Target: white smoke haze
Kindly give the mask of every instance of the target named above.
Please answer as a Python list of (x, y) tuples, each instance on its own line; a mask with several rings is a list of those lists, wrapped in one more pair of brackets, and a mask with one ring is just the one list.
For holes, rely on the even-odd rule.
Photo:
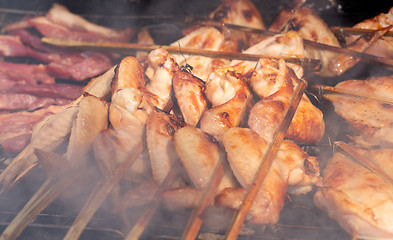
[[(161, 44), (169, 43), (180, 36), (179, 29), (171, 25), (156, 25), (166, 20), (145, 19), (141, 20), (113, 18), (109, 16), (137, 15), (141, 14), (164, 19), (169, 16), (174, 19), (194, 14), (202, 17), (216, 7), (218, 3), (213, 1), (149, 0), (131, 0), (91, 1), (56, 1), (69, 7), (71, 11), (82, 14), (103, 15), (109, 15), (105, 18), (90, 16), (98, 23), (119, 28), (135, 24), (150, 24), (155, 26), (151, 27), (152, 34)], [(275, 226), (246, 225), (238, 239), (301, 239), (305, 240), (324, 239), (348, 239), (352, 238), (335, 221), (329, 218), (327, 214), (316, 207), (312, 200), (315, 190), (305, 195), (295, 196), (287, 196), (284, 208), (281, 213), (279, 222)], [(91, 158), (91, 168), (74, 183), (47, 208), (39, 216), (22, 234), (18, 239), (62, 239), (98, 181), (102, 174)], [(113, 196), (109, 195), (105, 202), (90, 222), (80, 239), (123, 239), (144, 210), (145, 205), (137, 205), (116, 213), (114, 211)], [(0, 195), (0, 232), (4, 229), (35, 192), (45, 179), (47, 174), (42, 170), (37, 168), (13, 188), (9, 191)], [(335, 113), (330, 103), (322, 99), (319, 103), (311, 96), (310, 98), (324, 113), (326, 125), (326, 133), (319, 145), (304, 147), (311, 155), (319, 157), (322, 169), (333, 152), (331, 142), (339, 140), (347, 140), (347, 134), (357, 134), (346, 122)], [(140, 239), (178, 239), (183, 232), (190, 213), (190, 209), (182, 209), (170, 210), (160, 206)], [(206, 220), (197, 239), (222, 239), (234, 211), (227, 209), (210, 207), (204, 215)], [(371, 76), (391, 74), (392, 72), (374, 65), (360, 63), (351, 71), (334, 79), (326, 79), (311, 75), (307, 77), (310, 83), (333, 85), (338, 82), (349, 79), (365, 79)], [(309, 6), (320, 11), (330, 18), (327, 19), (330, 24), (345, 25), (351, 25), (355, 20), (342, 15), (337, 15), (336, 9), (330, 6), (330, 1), (321, 0), (316, 2), (310, 1)], [(274, 18), (280, 7), (290, 1), (283, 1), (281, 5), (275, 1), (254, 0), (260, 10), (268, 25)], [(22, 9), (33, 9), (44, 12), (51, 6), (52, 1), (37, 0), (33, 1), (25, 0)], [(17, 1), (0, 0), (0, 8), (20, 8)], [(130, 188), (133, 183), (122, 182), (120, 191)], [(185, 182), (192, 182), (185, 176)], [(184, 169), (180, 167), (180, 172), (184, 173)], [(6, 23), (2, 22), (0, 26)]]

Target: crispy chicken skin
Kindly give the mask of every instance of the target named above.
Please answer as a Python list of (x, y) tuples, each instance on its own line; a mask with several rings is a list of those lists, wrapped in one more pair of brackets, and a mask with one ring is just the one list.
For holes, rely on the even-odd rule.
[[(273, 224), (277, 222), (281, 211), (283, 207), (286, 193), (289, 185), (291, 189), (291, 193), (299, 194), (311, 191), (313, 184), (319, 181), (319, 170), (317, 158), (308, 156), (301, 148), (291, 141), (285, 140), (282, 144), (250, 210), (251, 217), (250, 222), (260, 224)], [(235, 209), (239, 207), (246, 193), (246, 189), (250, 187), (253, 182), (254, 177), (268, 146), (268, 142), (250, 129), (246, 128), (232, 128), (224, 133), (222, 142), (225, 148), (230, 166), (236, 178), (243, 188), (229, 188), (222, 191), (216, 198), (216, 204)]]
[[(212, 50), (216, 51), (220, 50), (224, 42), (225, 38), (223, 34), (220, 31), (213, 27), (202, 27), (193, 31), (177, 41), (170, 45), (181, 48), (192, 48), (197, 49)], [(183, 66), (188, 65), (192, 66), (192, 74), (197, 77), (206, 82), (207, 77), (211, 70), (214, 65), (214, 59), (206, 57), (200, 56), (192, 56), (185, 54), (176, 54), (172, 56), (174, 56), (179, 66)]]
[(207, 108), (207, 102), (203, 93), (204, 87), (204, 83), (200, 80), (188, 72), (179, 71), (174, 74), (172, 82), (173, 82), (173, 88), (177, 103), (178, 104), (184, 120), (186, 123), (191, 125), (196, 126), (200, 119), (203, 113)]
[(229, 128), (239, 126), (244, 117), (247, 108), (251, 100), (252, 96), (245, 79), (242, 75), (237, 73), (230, 67), (223, 67), (225, 68), (218, 67), (209, 75), (209, 79), (207, 83), (205, 92), (213, 107), (205, 111), (200, 121), (200, 126), (202, 130), (210, 134), (220, 140), (221, 135)]
[(174, 56), (171, 55), (164, 49), (159, 48), (150, 52), (147, 58), (147, 67), (145, 71), (146, 76), (149, 80), (143, 89), (144, 95), (144, 101), (147, 101), (144, 105), (145, 110), (150, 113), (154, 106), (162, 110), (171, 97), (172, 83), (172, 79), (174, 74), (179, 71), (179, 67)]
[(161, 185), (163, 183), (166, 177), (177, 158), (172, 141), (173, 135), (178, 128), (181, 127), (180, 125), (172, 116), (162, 112), (154, 111), (149, 115), (146, 124), (146, 137), (147, 145), (149, 152), (151, 166), (154, 180)]
[(255, 28), (262, 29), (266, 29), (261, 16), (258, 10), (251, 1), (247, 0), (224, 0), (220, 6), (211, 13), (208, 17), (216, 21), (226, 23), (238, 25)]
[[(293, 71), (288, 67), (283, 59), (279, 60), (267, 59), (260, 59), (255, 69), (251, 78), (250, 83), (254, 91), (261, 99), (252, 108), (248, 120), (248, 126), (266, 139), (272, 139), (280, 123), (285, 116), (285, 112), (289, 105), (294, 92), (294, 86), (299, 80)], [(312, 104), (305, 94), (304, 94), (285, 137), (299, 143), (315, 144), (321, 140), (324, 134), (325, 126), (322, 112)]]
[[(365, 20), (353, 26), (354, 28), (369, 29), (375, 30), (384, 28), (393, 25), (393, 6), (388, 13), (382, 13), (375, 17), (370, 19)], [(393, 58), (393, 37), (386, 36), (379, 39), (372, 45), (366, 51), (366, 53), (388, 58)], [(358, 36), (351, 36), (346, 39), (348, 44), (353, 42)]]
[[(314, 197), (314, 201), (317, 206), (328, 213), (330, 217), (334, 219), (349, 233), (355, 235), (360, 239), (389, 239), (393, 238), (393, 188), (378, 176), (355, 161), (349, 158), (342, 153), (338, 152), (333, 155), (323, 172), (323, 183)], [(390, 149), (377, 149), (362, 154), (373, 161), (389, 175), (393, 175), (392, 161), (393, 159), (393, 151)], [(360, 149), (359, 152), (365, 152)]]
[[(243, 53), (254, 54), (260, 54), (268, 56), (275, 56), (302, 58), (305, 56), (304, 50), (303, 41), (299, 34), (293, 30), (288, 32), (274, 35), (263, 40), (243, 51)], [(257, 63), (250, 61), (232, 60), (230, 64), (236, 71), (242, 74), (247, 77), (250, 77)]]
[[(375, 100), (347, 95), (327, 93), (323, 96), (333, 103), (336, 113), (346, 120), (356, 129), (361, 132), (363, 139), (372, 144), (376, 144), (384, 146), (393, 146), (393, 140), (391, 137), (393, 133), (392, 123), (393, 119), (393, 108), (391, 104)], [(350, 80), (344, 81), (336, 85), (336, 88), (340, 88), (356, 92), (367, 94), (372, 94), (376, 96), (391, 98), (393, 90), (393, 76), (383, 76), (381, 77), (373, 77), (366, 80)]]
[[(272, 31), (279, 31), (283, 29), (285, 31), (295, 31), (299, 33), (302, 38), (312, 41), (336, 47), (341, 47), (335, 35), (330, 31), (329, 26), (325, 23), (321, 17), (317, 15), (314, 11), (307, 7), (303, 7), (294, 10), (290, 18), (285, 21), (282, 21), (279, 16), (272, 25), (270, 29)], [(347, 70), (355, 65), (360, 60), (350, 56), (339, 54), (333, 51), (322, 50), (311, 45), (307, 44), (304, 49), (306, 57), (313, 59), (319, 59), (321, 62), (321, 68), (320, 75), (326, 77), (331, 77), (341, 75)], [(346, 47), (348, 49), (363, 52), (380, 38), (383, 34), (382, 32), (377, 32), (371, 36), (365, 35), (358, 38)]]

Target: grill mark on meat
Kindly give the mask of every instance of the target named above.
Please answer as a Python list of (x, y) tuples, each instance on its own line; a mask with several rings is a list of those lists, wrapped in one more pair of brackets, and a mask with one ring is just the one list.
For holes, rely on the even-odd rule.
[(249, 10), (243, 10), (242, 13), (245, 19), (249, 22), (250, 22), (252, 21), (253, 11)]

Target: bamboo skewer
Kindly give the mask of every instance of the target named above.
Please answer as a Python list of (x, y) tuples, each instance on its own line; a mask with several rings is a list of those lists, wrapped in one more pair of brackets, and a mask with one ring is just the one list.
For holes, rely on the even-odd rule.
[(156, 49), (161, 48), (166, 50), (170, 53), (196, 55), (215, 58), (235, 59), (249, 61), (257, 61), (261, 58), (282, 58), (289, 62), (299, 64), (311, 71), (318, 71), (320, 68), (320, 61), (314, 59), (279, 56), (272, 56), (257, 54), (248, 54), (232, 52), (215, 51), (211, 50), (188, 48), (184, 48), (176, 46), (162, 45), (151, 45), (132, 43), (121, 43), (105, 42), (101, 41), (97, 42), (87, 42), (68, 40), (49, 38), (42, 38), (42, 42), (60, 47), (64, 47), (72, 49), (106, 52), (124, 54), (133, 54), (137, 51), (144, 51), (149, 52)]
[(261, 163), (257, 171), (257, 175), (254, 179), (253, 183), (247, 193), (240, 208), (232, 219), (230, 224), (226, 233), (225, 239), (233, 240), (237, 239), (237, 237), (244, 222), (254, 200), (272, 164), (286, 132), (290, 124), (298, 106), (307, 86), (307, 84), (303, 79), (297, 84), (294, 95), (295, 94), (291, 100), (290, 106), (287, 110), (284, 118), (281, 122), (273, 138), (273, 141), (269, 145), (267, 151), (264, 155)]
[[(336, 34), (352, 35), (365, 34), (369, 34), (374, 32), (376, 30), (370, 29), (363, 29), (359, 28), (343, 27), (335, 26), (330, 28), (331, 31)], [(385, 36), (388, 36), (393, 37), (393, 31), (390, 31), (386, 33)]]
[[(305, 39), (303, 39), (303, 43), (307, 46), (311, 46), (319, 49), (324, 50), (330, 51), (346, 55), (361, 59), (373, 63), (382, 64), (388, 66), (393, 67), (393, 60), (391, 59), (377, 56), (344, 48), (333, 46), (317, 42)], [(238, 25), (224, 23), (220, 23), (215, 21), (204, 21), (200, 24), (208, 26), (225, 27), (236, 30), (250, 33), (266, 35), (271, 36), (279, 34), (276, 32), (254, 28), (247, 27)], [(389, 35), (393, 34), (390, 30), (384, 33)], [(372, 30), (368, 33), (374, 33), (380, 30)]]
[(135, 161), (137, 157), (143, 150), (145, 146), (141, 140), (130, 152), (130, 153), (124, 162), (118, 167), (113, 175), (113, 177), (107, 180), (103, 178), (96, 186), (90, 195), (89, 198), (85, 204), (75, 220), (64, 238), (66, 240), (74, 239), (78, 239), (90, 220), (104, 201), (109, 194), (113, 188), (120, 180)]
[(322, 97), (323, 95), (332, 94), (339, 94), (351, 96), (361, 98), (369, 99), (387, 103), (389, 104), (393, 104), (393, 98), (390, 98), (378, 96), (371, 94), (356, 91), (335, 87), (328, 86), (322, 85), (317, 85), (314, 85), (311, 87), (313, 90), (318, 92), (319, 97)]
[(34, 221), (38, 214), (42, 212), (46, 207), (56, 199), (59, 194), (60, 194), (75, 181), (79, 178), (86, 169), (86, 166), (81, 163), (73, 167), (66, 169), (64, 174), (61, 174), (61, 176), (57, 176), (49, 174), (47, 179), (45, 181), (41, 186), (11, 222), (4, 231), (0, 237), (1, 240), (16, 239), (29, 224)]
[(153, 198), (150, 203), (146, 206), (143, 212), (139, 218), (138, 219), (136, 223), (129, 232), (126, 237), (125, 240), (138, 240), (143, 233), (146, 227), (156, 212), (157, 209), (160, 203), (160, 199), (162, 192), (168, 188), (172, 183), (174, 179), (177, 175), (177, 171), (173, 168), (171, 168), (171, 169), (164, 181), (156, 192)]
[(217, 164), (214, 170), (208, 185), (203, 191), (203, 193), (200, 199), (196, 208), (192, 212), (190, 216), (185, 229), (181, 238), (181, 239), (186, 240), (191, 240), (196, 239), (197, 233), (198, 235), (199, 230), (203, 223), (202, 215), (206, 208), (214, 201), (214, 197), (217, 191), (217, 189), (225, 173), (223, 165), (223, 157)]
[(387, 183), (393, 186), (393, 178), (392, 178), (382, 169), (371, 160), (364, 156), (360, 154), (352, 147), (345, 143), (341, 141), (337, 141), (339, 142), (335, 142), (335, 145), (340, 148), (348, 155), (353, 159), (357, 161), (374, 173)]

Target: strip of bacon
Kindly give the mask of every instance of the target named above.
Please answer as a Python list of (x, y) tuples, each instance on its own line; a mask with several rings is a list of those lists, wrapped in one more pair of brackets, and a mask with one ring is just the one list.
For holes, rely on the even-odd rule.
[(33, 110), (45, 107), (52, 105), (62, 105), (67, 104), (71, 102), (71, 100), (62, 98), (58, 98), (38, 97), (30, 94), (18, 93), (0, 93), (0, 110)]
[(33, 126), (47, 116), (58, 112), (66, 107), (66, 105), (62, 105), (60, 106), (52, 106), (34, 111), (35, 112), (17, 112), (5, 114), (0, 114), (0, 144), (7, 155), (12, 155), (17, 153), (20, 151), (29, 143), (32, 132)]
[(41, 16), (28, 19), (23, 19), (22, 21), (8, 25), (2, 30), (6, 31), (10, 31), (32, 27), (36, 28), (43, 36), (48, 37), (65, 39), (83, 41), (97, 41), (102, 40), (114, 42), (128, 42), (135, 33), (137, 31), (133, 28), (129, 28), (119, 31), (94, 24), (79, 16), (68, 11), (68, 9), (59, 4), (54, 4), (46, 16)]
[(74, 84), (60, 83), (54, 84), (43, 84), (32, 86), (24, 84), (20, 85), (15, 85), (10, 91), (16, 93), (20, 93), (31, 94), (38, 97), (63, 98), (65, 99), (74, 100), (81, 96), (82, 92), (83, 86), (78, 85)]
[(24, 81), (32, 85), (36, 85), (37, 82), (49, 84), (55, 83), (54, 78), (49, 75), (47, 71), (46, 66), (41, 64), (28, 64), (12, 63), (8, 62), (0, 61), (0, 76), (4, 77), (10, 80), (20, 81)]

